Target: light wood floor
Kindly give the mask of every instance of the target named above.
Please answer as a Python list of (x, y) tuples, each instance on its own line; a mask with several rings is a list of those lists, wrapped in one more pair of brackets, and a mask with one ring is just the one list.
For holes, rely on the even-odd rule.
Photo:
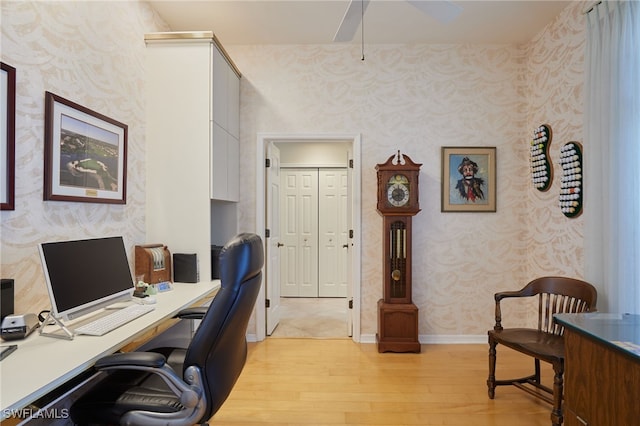
[[(378, 353), (375, 344), (358, 344), (346, 339), (267, 339), (262, 342), (250, 344), (248, 359), (245, 368), (229, 398), (211, 421), (211, 426), (234, 425), (441, 425), (480, 426), (549, 426), (551, 406), (511, 386), (497, 387), (495, 400), (488, 400), (486, 387), (488, 345), (423, 345), (421, 354)], [(498, 347), (497, 378), (505, 378), (526, 375), (533, 366), (532, 360), (507, 349)], [(547, 384), (551, 376), (544, 365)]]

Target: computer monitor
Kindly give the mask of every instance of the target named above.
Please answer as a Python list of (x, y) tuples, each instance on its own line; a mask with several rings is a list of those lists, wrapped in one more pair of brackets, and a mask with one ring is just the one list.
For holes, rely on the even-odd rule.
[(104, 238), (44, 243), (38, 244), (47, 287), (52, 307), (51, 316), (61, 320), (71, 320), (125, 299), (130, 299), (134, 288), (133, 280), (122, 237)]

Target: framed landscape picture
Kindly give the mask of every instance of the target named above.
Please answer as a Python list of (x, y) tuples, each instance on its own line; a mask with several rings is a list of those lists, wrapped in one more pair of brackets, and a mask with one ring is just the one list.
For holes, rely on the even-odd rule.
[(127, 125), (117, 121), (49, 92), (45, 92), (45, 135), (44, 200), (71, 201), (122, 204), (126, 204)]
[(1, 63), (0, 80), (0, 94), (1, 98), (0, 103), (0, 210), (14, 210), (15, 206), (15, 119), (16, 93), (16, 69), (8, 64)]
[(442, 147), (442, 175), (441, 212), (496, 212), (496, 147)]

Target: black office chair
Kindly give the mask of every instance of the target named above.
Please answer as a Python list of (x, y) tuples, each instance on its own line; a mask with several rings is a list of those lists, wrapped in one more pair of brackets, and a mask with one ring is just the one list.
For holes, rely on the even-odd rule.
[(247, 353), (246, 330), (261, 285), (264, 257), (262, 241), (258, 235), (245, 233), (235, 237), (225, 245), (220, 254), (220, 269), (221, 287), (208, 309), (188, 309), (176, 316), (183, 318), (203, 318), (187, 349), (168, 348), (145, 352), (116, 353), (98, 360), (95, 365), (96, 370), (109, 372), (108, 376), (72, 405), (70, 412), (73, 421), (78, 424), (165, 425), (189, 425), (206, 423), (219, 409), (230, 393), (245, 364)]

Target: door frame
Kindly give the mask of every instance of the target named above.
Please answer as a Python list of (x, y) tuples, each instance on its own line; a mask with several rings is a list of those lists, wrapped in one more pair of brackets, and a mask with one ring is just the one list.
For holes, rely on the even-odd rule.
[[(350, 282), (353, 298), (351, 317), (353, 324), (352, 341), (360, 342), (361, 270), (361, 134), (337, 134), (257, 133), (256, 174), (256, 233), (262, 237), (266, 248), (265, 230), (266, 226), (266, 178), (265, 174), (266, 146), (269, 142), (288, 143), (300, 142), (317, 143), (351, 143), (353, 155), (351, 205), (354, 236), (351, 240), (350, 254), (352, 266)], [(267, 285), (265, 276), (265, 286), (261, 287), (255, 311), (256, 315), (256, 337), (259, 342), (266, 338), (266, 310), (265, 306), (266, 296), (265, 287)]]

